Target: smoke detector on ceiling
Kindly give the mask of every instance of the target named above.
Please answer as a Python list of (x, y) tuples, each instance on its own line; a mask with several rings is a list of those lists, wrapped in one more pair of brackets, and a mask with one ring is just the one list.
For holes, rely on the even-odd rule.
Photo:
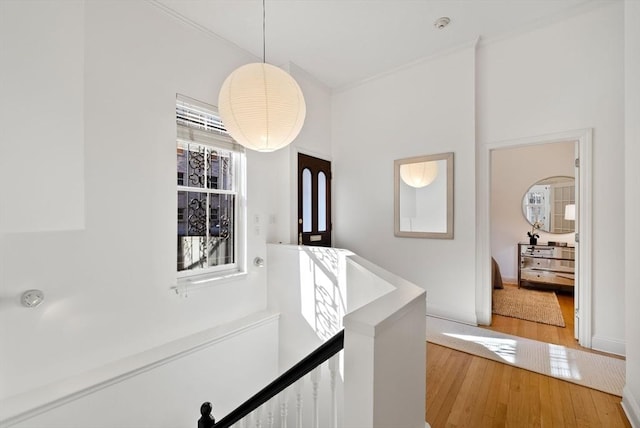
[(434, 26), (438, 29), (442, 29), (446, 27), (450, 22), (450, 18), (448, 17), (441, 17), (434, 22)]

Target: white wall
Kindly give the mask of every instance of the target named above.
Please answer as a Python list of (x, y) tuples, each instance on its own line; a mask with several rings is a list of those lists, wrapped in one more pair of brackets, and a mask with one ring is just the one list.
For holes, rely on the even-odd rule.
[[(427, 311), (431, 314), (475, 323), (475, 218), (474, 47), (467, 47), (449, 55), (414, 65), (334, 95), (333, 107), (334, 207), (336, 245), (354, 251), (363, 257), (425, 289), (428, 296)], [(454, 240), (395, 238), (393, 232), (393, 160), (407, 157), (440, 153), (454, 151), (455, 172), (454, 185)]]
[(640, 300), (640, 271), (637, 267), (640, 254), (638, 243), (640, 228), (638, 221), (640, 217), (640, 201), (638, 197), (638, 189), (640, 189), (640, 170), (637, 166), (640, 162), (640, 77), (640, 29), (637, 24), (640, 20), (640, 2), (628, 0), (625, 3), (625, 126), (625, 200), (626, 204), (625, 213), (625, 279), (626, 291), (625, 298), (626, 320), (626, 362), (626, 384), (623, 394), (623, 404), (634, 427), (640, 427), (640, 335), (637, 330), (640, 325), (640, 313), (637, 309), (637, 305)]
[[(350, 252), (327, 248), (270, 244), (266, 247), (268, 251), (268, 300), (270, 310), (280, 313), (279, 334), (279, 371), (283, 372), (302, 359), (343, 328), (342, 319), (346, 311), (344, 304), (346, 300), (345, 290), (339, 288), (345, 285), (343, 280), (340, 285), (339, 270), (344, 272), (344, 256)], [(319, 389), (320, 419), (320, 426), (330, 426), (330, 399), (329, 372), (325, 363), (321, 368), (321, 385)], [(306, 376), (303, 401), (305, 408), (310, 409), (312, 398), (309, 377)], [(290, 419), (295, 415), (295, 401), (292, 391), (289, 395)], [(337, 380), (339, 402), (343, 402), (342, 387), (342, 375)], [(305, 426), (311, 426), (311, 412), (304, 412)], [(296, 424), (292, 419), (290, 425)], [(343, 409), (340, 405), (340, 415)]]
[[(200, 405), (209, 400), (213, 405), (213, 416), (219, 420), (272, 380), (277, 373), (278, 316), (260, 315), (228, 327), (217, 328), (167, 344), (149, 351), (100, 368), (83, 376), (43, 389), (51, 395), (63, 391), (74, 392), (61, 400), (39, 406), (38, 399), (48, 394), (32, 394), (13, 407), (36, 406), (33, 410), (9, 420), (5, 426), (29, 428), (65, 428), (164, 427), (169, 428), (195, 426), (200, 416)], [(230, 370), (231, 367), (242, 367), (242, 371)], [(0, 411), (7, 411), (5, 404)], [(261, 355), (257, 361), (255, 355)]]
[(624, 353), (624, 267), (623, 246), (625, 231), (620, 216), (624, 209), (624, 147), (623, 2), (612, 2), (578, 16), (517, 36), (481, 46), (478, 52), (478, 141), (480, 145), (577, 129), (594, 128), (593, 157), (593, 346), (605, 350)]
[[(3, 101), (0, 107), (1, 150), (0, 163), (0, 233), (53, 231), (82, 229), (84, 225), (84, 184), (83, 165), (84, 113), (83, 102), (84, 76), (84, 6), (82, 1), (52, 2), (23, 2), (18, 6), (16, 1), (0, 1), (0, 95)], [(14, 19), (17, 7), (28, 19)]]
[[(541, 179), (553, 176), (574, 176), (574, 152), (576, 142), (564, 142), (495, 150), (491, 151), (491, 253), (499, 265), (504, 280), (517, 281), (518, 269), (517, 242), (528, 241), (527, 232), (531, 231), (531, 226), (524, 217), (522, 209), (522, 200), (529, 187)], [(540, 237), (539, 242), (546, 242), (550, 240), (562, 241), (574, 244), (574, 234), (551, 234), (539, 231)]]
[[(12, 99), (14, 112), (34, 107), (40, 115), (47, 114), (48, 123), (60, 123), (60, 130), (38, 132), (35, 145), (28, 149), (39, 157), (39, 149), (60, 147), (61, 156), (38, 160), (29, 171), (44, 188), (23, 188), (12, 194), (11, 207), (37, 208), (43, 227), (23, 228), (31, 220), (8, 224), (0, 236), (0, 342), (0, 399), (69, 377), (167, 342), (266, 308), (266, 271), (250, 264), (254, 257), (266, 255), (266, 236), (280, 236), (275, 229), (290, 211), (289, 203), (273, 204), (270, 195), (289, 192), (272, 172), (280, 167), (270, 162), (283, 155), (248, 152), (248, 276), (189, 293), (186, 299), (168, 291), (175, 283), (176, 192), (175, 187), (175, 102), (176, 92), (214, 104), (223, 79), (238, 65), (257, 60), (231, 44), (186, 24), (148, 1), (55, 2), (2, 2), (3, 30), (30, 59), (15, 66), (13, 49), (0, 65), (16, 87), (24, 89), (25, 98)], [(44, 289), (45, 303), (35, 310), (19, 306), (19, 295), (28, 288)], [(21, 27), (33, 31), (33, 40), (47, 41), (46, 49), (33, 51), (16, 36)], [(15, 142), (3, 146), (2, 158), (17, 162), (27, 149)], [(35, 101), (43, 85), (61, 102), (53, 110), (48, 99), (43, 107)], [(73, 183), (68, 194), (58, 190), (63, 182), (76, 180), (85, 194), (78, 196)], [(327, 143), (315, 130), (306, 132), (305, 139)], [(320, 111), (308, 116), (307, 123), (312, 129), (315, 118), (329, 115)], [(46, 80), (41, 84), (31, 80), (37, 67)], [(48, 174), (52, 167), (44, 164), (50, 159), (56, 161), (54, 175)], [(306, 102), (315, 106), (313, 93)], [(71, 87), (68, 97), (61, 89)], [(317, 109), (328, 108), (328, 100)], [(48, 197), (50, 183), (55, 189)], [(283, 164), (288, 175), (288, 159)]]
[(288, 245), (269, 244), (267, 248), (269, 261), (268, 276), (268, 300), (270, 309), (279, 313), (281, 321), (279, 327), (280, 347), (279, 354), (280, 370), (283, 371), (290, 367), (342, 329), (342, 318), (346, 311), (346, 290), (339, 287), (345, 285), (343, 280), (340, 284), (339, 270), (343, 271), (344, 258), (348, 251), (318, 247), (303, 247)]

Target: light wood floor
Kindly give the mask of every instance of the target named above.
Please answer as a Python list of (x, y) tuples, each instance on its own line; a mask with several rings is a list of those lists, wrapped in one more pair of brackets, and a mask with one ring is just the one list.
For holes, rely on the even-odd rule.
[[(427, 343), (427, 382), (426, 419), (432, 428), (451, 427), (471, 427), (475, 428), (494, 427), (631, 427), (620, 405), (620, 397), (570, 383), (433, 344)], [(497, 315), (493, 315), (492, 325), (489, 329), (528, 338), (585, 350), (578, 345), (573, 337), (573, 296), (557, 294), (567, 327), (561, 328)]]

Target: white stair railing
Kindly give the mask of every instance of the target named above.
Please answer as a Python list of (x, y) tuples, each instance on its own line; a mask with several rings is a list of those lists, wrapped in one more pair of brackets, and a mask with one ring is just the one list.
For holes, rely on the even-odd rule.
[[(288, 365), (298, 357), (296, 349), (307, 349), (320, 339), (325, 341), (316, 351), (297, 363), (276, 381), (271, 395), (265, 393), (273, 384), (267, 387), (227, 415), (219, 426), (227, 427), (275, 394), (280, 398), (273, 405), (281, 411), (270, 426), (304, 428), (338, 428), (371, 428), (399, 426), (417, 428), (425, 426), (425, 396), (426, 356), (425, 291), (411, 283), (350, 252), (331, 248), (293, 246), (269, 244), (268, 260), (279, 260), (274, 268), (269, 268), (269, 295), (279, 297), (274, 304), (286, 325), (281, 331), (280, 342), (288, 345), (282, 349), (280, 365)], [(265, 412), (250, 415), (255, 426), (264, 427)], [(321, 369), (314, 371), (321, 360), (328, 366), (329, 377), (322, 380)], [(343, 348), (339, 364), (330, 357)], [(303, 372), (309, 376), (308, 382), (295, 379)], [(340, 337), (340, 349), (334, 347)], [(286, 386), (294, 390), (286, 394)], [(295, 406), (295, 413), (287, 411)]]
[[(329, 424), (326, 428), (337, 428), (338, 418), (337, 393), (337, 386), (336, 377), (340, 354), (336, 354), (326, 362), (319, 366), (287, 388), (234, 424), (232, 428), (287, 428), (290, 416), (295, 418), (294, 425), (298, 428), (320, 428), (320, 412), (321, 386), (327, 386), (331, 389), (329, 393), (323, 395), (331, 398), (331, 413), (327, 418)], [(329, 371), (331, 381), (328, 385), (321, 383), (323, 369)], [(312, 396), (312, 404), (309, 410), (304, 407), (304, 396)], [(289, 415), (288, 408), (293, 404), (296, 410), (295, 415)], [(289, 403), (290, 399), (296, 403)], [(273, 411), (278, 408), (278, 412)]]

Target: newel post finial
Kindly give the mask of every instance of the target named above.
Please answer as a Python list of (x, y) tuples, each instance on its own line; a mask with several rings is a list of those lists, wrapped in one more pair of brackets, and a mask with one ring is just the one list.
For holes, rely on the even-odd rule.
[(212, 410), (212, 406), (210, 402), (204, 402), (201, 406), (200, 411), (201, 417), (198, 421), (198, 428), (213, 428), (214, 424), (215, 424), (215, 420), (211, 414)]

